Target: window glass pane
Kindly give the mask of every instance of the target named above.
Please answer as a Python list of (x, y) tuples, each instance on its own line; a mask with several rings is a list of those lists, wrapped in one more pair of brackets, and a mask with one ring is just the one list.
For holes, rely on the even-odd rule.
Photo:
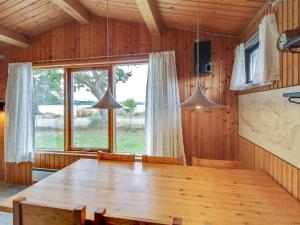
[(116, 86), (116, 97), (117, 101), (123, 105), (123, 108), (116, 110), (116, 148), (117, 152), (144, 153), (144, 140), (145, 118), (145, 106), (146, 90), (147, 78), (148, 64), (140, 64), (136, 65), (122, 65), (114, 67)]
[(107, 88), (108, 80), (108, 75), (107, 70), (97, 69), (99, 70), (91, 70), (77, 71), (72, 73), (73, 81), (73, 115), (72, 128), (73, 134), (72, 146), (76, 148), (99, 148), (108, 149), (108, 110), (103, 110), (93, 109), (89, 108), (97, 102), (102, 98)]
[(35, 147), (40, 150), (64, 150), (64, 73), (63, 69), (49, 69), (45, 70), (33, 70), (34, 91), (35, 111)]
[(250, 54), (250, 58), (249, 61), (250, 59), (249, 75), (249, 81), (253, 81), (253, 76), (255, 71), (256, 61), (257, 57), (258, 49), (256, 49)]

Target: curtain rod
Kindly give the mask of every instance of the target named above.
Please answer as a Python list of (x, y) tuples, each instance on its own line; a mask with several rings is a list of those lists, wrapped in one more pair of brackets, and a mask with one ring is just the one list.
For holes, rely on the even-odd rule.
[[(44, 60), (32, 61), (33, 65), (34, 64), (57, 62), (65, 62), (72, 61), (89, 60), (93, 60), (109, 58), (124, 57), (132, 57), (136, 56), (149, 55), (149, 52), (145, 52), (143, 53), (137, 53), (120, 55), (116, 55), (106, 56), (108, 55), (102, 56), (86, 57), (72, 58), (54, 59)], [(239, 38), (239, 36), (229, 35), (217, 33), (204, 31), (202, 30), (198, 30), (201, 32), (205, 35), (206, 34), (220, 36), (234, 38)], [(189, 31), (191, 31), (190, 29)]]
[[(145, 52), (143, 53), (138, 53), (119, 55), (113, 55), (109, 56), (105, 55), (106, 56), (85, 57), (73, 58), (55, 59), (43, 60), (36, 61), (32, 61), (32, 63), (36, 64), (41, 63), (62, 62), (85, 60), (93, 60), (109, 58), (124, 57), (132, 57), (136, 56), (149, 55), (149, 52)], [(239, 38), (239, 36), (229, 35), (217, 33), (204, 31), (202, 30), (198, 30), (201, 32), (205, 35), (206, 34), (220, 36), (234, 38)], [(193, 31), (194, 32), (193, 30), (189, 30), (189, 31)]]
[(90, 60), (105, 59), (109, 58), (126, 57), (143, 56), (143, 55), (146, 56), (150, 53), (136, 53), (132, 54), (116, 55), (106, 56), (108, 55), (102, 56), (87, 57), (71, 58), (56, 59), (42, 60), (37, 61), (33, 61), (31, 62), (37, 64), (39, 63), (43, 63), (60, 62), (76, 61), (85, 60)]

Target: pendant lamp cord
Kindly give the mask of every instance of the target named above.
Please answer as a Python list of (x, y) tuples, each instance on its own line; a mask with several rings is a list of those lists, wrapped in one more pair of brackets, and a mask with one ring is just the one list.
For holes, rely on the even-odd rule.
[[(107, 59), (106, 59), (107, 61), (107, 74), (109, 78), (109, 72), (110, 68), (109, 63), (110, 54), (109, 45), (110, 47), (109, 40), (109, 0), (107, 0), (106, 7), (107, 14), (106, 17), (106, 47), (107, 45), (106, 49), (107, 53), (106, 51)], [(111, 87), (110, 88), (110, 84), (108, 81), (107, 88), (109, 91)]]
[(197, 2), (197, 41), (196, 43), (197, 47), (196, 45), (197, 55), (196, 54), (197, 61), (196, 65), (197, 67), (197, 71), (196, 69), (197, 75), (197, 85), (199, 84), (201, 88), (199, 76), (200, 75), (199, 66), (199, 0)]
[(107, 0), (106, 11), (107, 11), (106, 20), (106, 43), (107, 41), (106, 45), (107, 47), (106, 51), (107, 49), (107, 55), (106, 53), (107, 57), (107, 61), (109, 61), (109, 13), (108, 0)]

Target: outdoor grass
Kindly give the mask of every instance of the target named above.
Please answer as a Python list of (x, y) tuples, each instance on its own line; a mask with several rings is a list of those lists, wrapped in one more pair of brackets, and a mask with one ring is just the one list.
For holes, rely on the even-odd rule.
[[(117, 152), (135, 153), (139, 154), (144, 153), (144, 132), (138, 131), (121, 131), (117, 133), (117, 142), (116, 144)], [(48, 150), (63, 151), (64, 147), (64, 136), (63, 132), (59, 132), (41, 131), (36, 130), (35, 141), (35, 145), (36, 149), (43, 149)], [(102, 147), (103, 148), (107, 148), (108, 144), (108, 139), (107, 134), (102, 135), (97, 132), (89, 130), (84, 130), (86, 131), (76, 132), (74, 140), (78, 141), (79, 147), (96, 148)]]

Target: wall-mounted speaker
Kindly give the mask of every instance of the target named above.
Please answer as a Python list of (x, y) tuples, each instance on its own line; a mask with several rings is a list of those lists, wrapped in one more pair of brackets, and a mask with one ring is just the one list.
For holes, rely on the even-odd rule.
[[(211, 59), (212, 61), (211, 45), (211, 41), (203, 41), (195, 40), (194, 45), (194, 71), (195, 75), (197, 75), (199, 71), (199, 76), (207, 76), (211, 74), (212, 72), (212, 64)], [(198, 54), (199, 58), (197, 63), (197, 52), (198, 50)]]

